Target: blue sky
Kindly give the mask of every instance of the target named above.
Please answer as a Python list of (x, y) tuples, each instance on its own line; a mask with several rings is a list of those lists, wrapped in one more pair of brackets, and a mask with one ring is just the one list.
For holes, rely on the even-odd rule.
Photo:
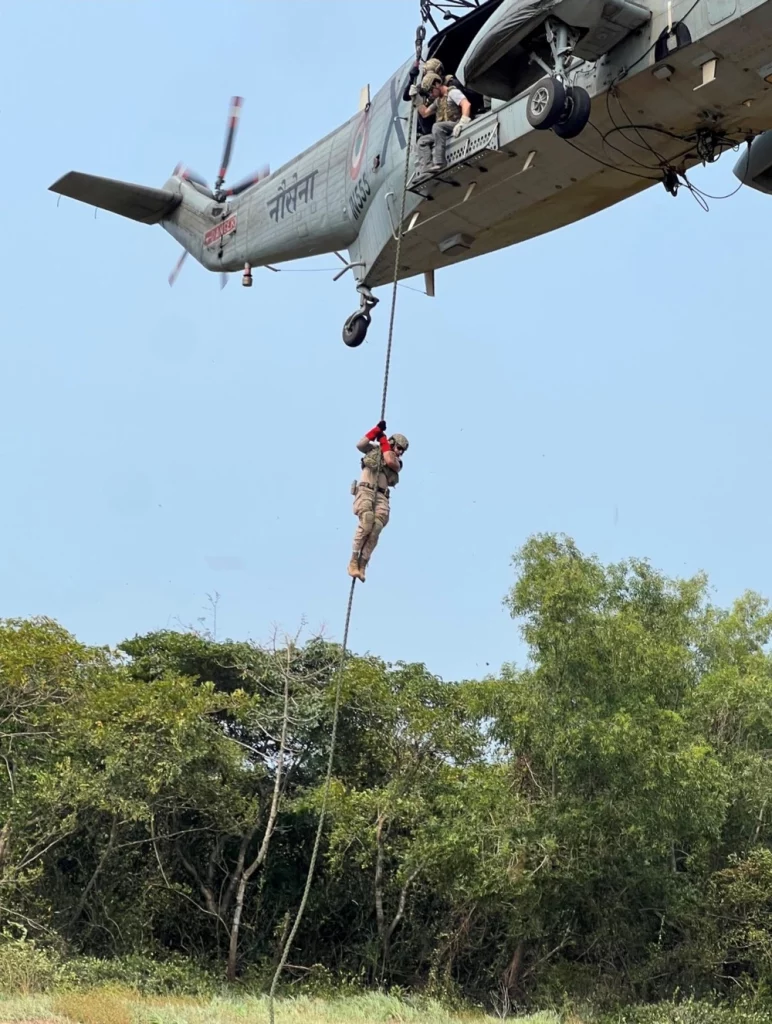
[[(348, 351), (340, 340), (341, 323), (357, 304), (351, 283), (326, 273), (257, 273), (251, 291), (234, 278), (222, 293), (216, 278), (189, 260), (173, 290), (166, 277), (181, 251), (167, 234), (55, 196), (46, 188), (69, 168), (160, 186), (180, 159), (211, 179), (217, 171), (230, 96), (246, 97), (230, 178), (269, 162), (274, 168), (353, 115), (364, 83), (376, 89), (411, 51), (419, 5), (407, 0), (260, 0), (222, 4), (147, 0), (35, 0), (2, 8), (4, 59), (0, 67), (2, 280), (4, 328), (0, 347), (4, 496), (0, 510), (0, 616), (50, 614), (85, 641), (104, 643), (205, 615), (206, 593), (219, 592), (218, 636), (266, 638), (275, 624), (293, 632), (302, 621), (339, 639), (348, 586), (345, 570), (355, 523), (348, 486), (358, 471), (357, 438), (378, 419), (389, 297), (385, 289), (366, 346)], [(388, 424), (412, 441), (391, 518), (355, 603), (351, 646), (392, 659), (421, 660), (447, 679), (480, 676), (524, 655), (517, 632), (501, 603), (512, 580), (510, 556), (534, 531), (563, 531), (604, 560), (643, 555), (670, 575), (707, 571), (722, 604), (749, 588), (770, 593), (770, 344), (766, 318), (772, 200), (747, 189), (704, 212), (684, 190), (675, 200), (660, 187), (579, 224), (438, 274), (436, 299), (400, 288), (388, 415)], [(692, 178), (716, 196), (734, 189), (731, 154)], [(317, 258), (303, 268), (335, 268), (335, 258)]]

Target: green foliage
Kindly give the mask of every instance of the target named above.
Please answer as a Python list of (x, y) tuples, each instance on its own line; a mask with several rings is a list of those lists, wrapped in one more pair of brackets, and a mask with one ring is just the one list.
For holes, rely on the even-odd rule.
[(598, 1017), (598, 1024), (772, 1024), (772, 1009), (741, 1003), (718, 1005), (714, 1002), (694, 1000), (690, 999), (678, 1002), (661, 1002), (654, 1005), (635, 1005)]
[[(447, 683), (420, 664), (387, 665), (375, 656), (348, 658), (329, 812), (315, 886), (287, 968), (283, 990), (328, 993), (342, 985), (431, 993), (509, 1013), (513, 1008), (591, 1000), (596, 1007), (672, 996), (753, 997), (760, 1006), (772, 994), (772, 657), (772, 614), (760, 596), (746, 593), (728, 610), (711, 606), (706, 578), (668, 579), (641, 559), (606, 565), (581, 553), (570, 539), (549, 535), (530, 538), (515, 558), (516, 577), (505, 602), (528, 644), (528, 663), (479, 682)], [(150, 993), (209, 993), (224, 977), (259, 990), (269, 979), (302, 895), (323, 787), (339, 648), (320, 640), (285, 640), (264, 646), (166, 630), (125, 641), (116, 652), (86, 648), (49, 619), (0, 621), (0, 924), (15, 929), (0, 947), (0, 984), (35, 991), (57, 983), (79, 988), (116, 984)], [(663, 1021), (700, 1024), (712, 1003), (665, 1004)], [(28, 955), (13, 937), (22, 925), (37, 942)]]
[(65, 955), (53, 948), (40, 945), (29, 938), (15, 938), (7, 934), (0, 938), (0, 994), (23, 994), (116, 987), (151, 996), (176, 994), (202, 996), (214, 994), (222, 988), (222, 980), (215, 968), (178, 953), (157, 956), (147, 953), (136, 953), (110, 958)]
[(48, 949), (39, 947), (34, 940), (29, 940), (24, 937), (14, 937), (6, 932), (0, 938), (0, 994), (17, 993), (28, 994), (48, 991), (58, 983), (59, 958)]
[(172, 954), (162, 958), (146, 954), (137, 953), (106, 959), (91, 957), (73, 957), (58, 966), (55, 977), (56, 987), (62, 989), (87, 990), (107, 986), (117, 986), (146, 995), (179, 995), (204, 996), (214, 994), (222, 988), (222, 981), (215, 970), (181, 954)]
[(708, 925), (703, 941), (708, 937), (709, 943), (706, 954), (712, 957), (717, 969), (741, 981), (751, 980), (766, 992), (772, 992), (772, 850), (762, 847), (751, 850), (745, 859), (731, 854), (728, 866), (711, 875), (708, 890)]

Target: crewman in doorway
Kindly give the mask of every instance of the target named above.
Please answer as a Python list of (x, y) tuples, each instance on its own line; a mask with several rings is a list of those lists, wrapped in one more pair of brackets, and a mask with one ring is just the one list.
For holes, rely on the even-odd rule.
[(421, 85), (421, 92), (430, 96), (432, 102), (428, 105), (418, 105), (418, 112), (421, 117), (429, 117), (434, 115), (436, 119), (432, 129), (432, 162), (429, 168), (432, 172), (441, 170), (445, 166), (447, 141), (450, 136), (457, 137), (471, 121), (472, 104), (460, 89), (446, 85), (438, 74), (430, 73), (425, 75)]
[(358, 450), (363, 453), (360, 479), (351, 487), (354, 495), (353, 511), (360, 521), (355, 533), (352, 556), (348, 568), (348, 574), (364, 583), (366, 567), (378, 542), (380, 532), (388, 524), (390, 512), (389, 501), (390, 488), (397, 485), (402, 467), (402, 457), (408, 448), (408, 439), (399, 433), (386, 437), (386, 423), (382, 420), (356, 443)]
[[(427, 173), (431, 162), (433, 141), (432, 134), (432, 129), (435, 122), (435, 114), (423, 118), (418, 111), (416, 130), (416, 145), (417, 155), (415, 175), (419, 177)], [(418, 61), (411, 68), (409, 74), (409, 80), (403, 94), (403, 101), (413, 100), (420, 105), (428, 99), (428, 95), (418, 99), (421, 95), (420, 87), (416, 84), (420, 71)], [(424, 64), (422, 78), (430, 73), (442, 75), (443, 71), (443, 64), (436, 58), (432, 58)]]

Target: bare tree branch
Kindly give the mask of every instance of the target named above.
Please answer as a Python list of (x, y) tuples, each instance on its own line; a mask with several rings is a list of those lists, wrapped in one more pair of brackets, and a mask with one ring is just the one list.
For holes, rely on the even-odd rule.
[(69, 927), (72, 927), (77, 921), (83, 912), (88, 898), (104, 866), (114, 847), (116, 837), (118, 828), (118, 822), (117, 815), (114, 815), (108, 841), (104, 849), (96, 867), (82, 893), (75, 910), (69, 922)]

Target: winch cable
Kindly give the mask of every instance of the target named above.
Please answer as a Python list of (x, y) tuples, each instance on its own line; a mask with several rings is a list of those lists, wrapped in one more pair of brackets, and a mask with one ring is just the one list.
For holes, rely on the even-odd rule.
[[(332, 777), (340, 710), (343, 672), (348, 656), (348, 641), (356, 582), (356, 578), (352, 578), (348, 597), (341, 653), (335, 676), (335, 691), (329, 752), (322, 801), (316, 833), (304, 890), (292, 928), (283, 946), (280, 960), (273, 977), (269, 993), (269, 1024), (275, 1024), (275, 996), (276, 988), (301, 922), (309, 897), (322, 837)], [(385, 420), (396, 310), (396, 301), (407, 196), (415, 114), (415, 103), (411, 103), (408, 126), (403, 183), (398, 233), (395, 250), (393, 285), (381, 403), (380, 421)], [(420, 61), (426, 32), (423, 20), (416, 33), (416, 62)], [(376, 488), (381, 469), (383, 454), (379, 448), (376, 476)], [(375, 511), (377, 491), (374, 487), (372, 505), (373, 515)]]

